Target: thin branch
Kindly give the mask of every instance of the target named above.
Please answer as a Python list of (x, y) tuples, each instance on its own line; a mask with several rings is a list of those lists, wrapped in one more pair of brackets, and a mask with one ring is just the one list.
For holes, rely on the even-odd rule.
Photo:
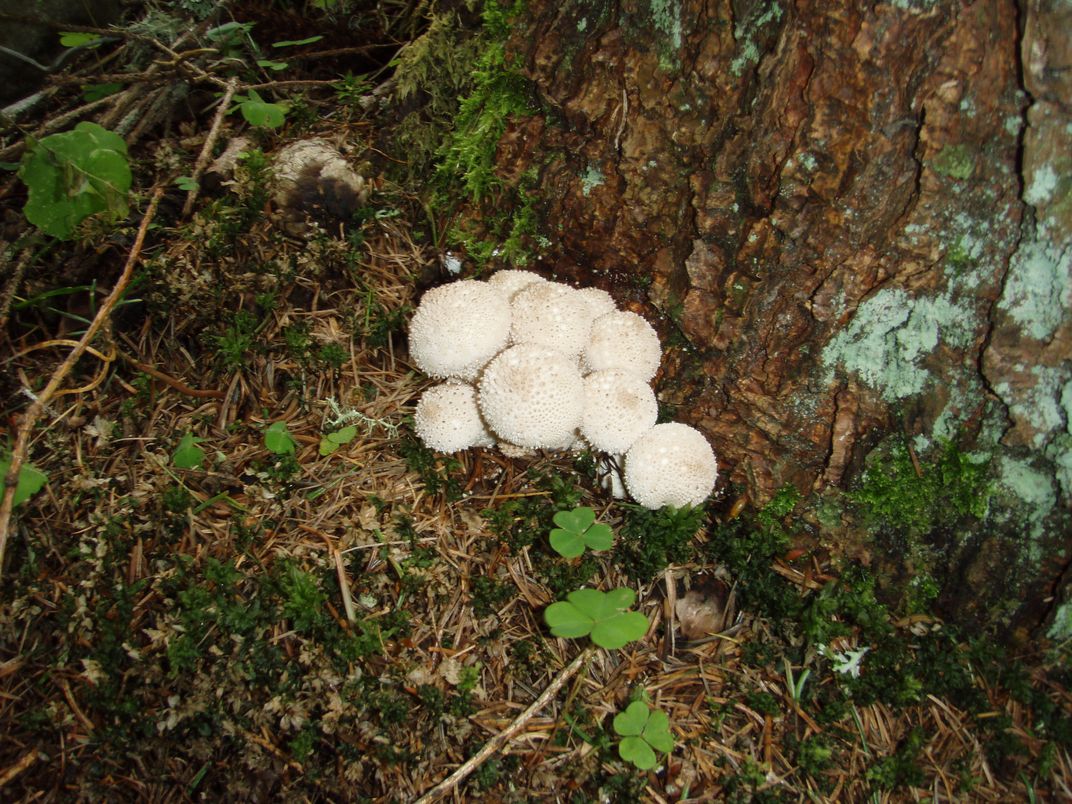
[(212, 152), (221, 130), (223, 119), (227, 112), (238, 85), (238, 80), (235, 76), (227, 82), (227, 87), (220, 103), (201, 151), (197, 159), (192, 177), (195, 186), (188, 192), (187, 198), (182, 210), (182, 218), (188, 217), (192, 210), (198, 194), (200, 180), (209, 162)]
[(3, 565), (19, 472), (27, 456), (30, 439), (34, 426), (50, 400), (57, 395), (61, 385), (97, 334), (109, 319), (111, 312), (122, 297), (132, 277), (141, 253), (149, 226), (155, 215), (164, 191), (163, 186), (158, 186), (153, 192), (120, 277), (78, 343), (55, 371), (47, 384), (26, 411), (19, 423), (15, 445), (12, 451), (3, 497), (0, 503), (0, 570)]
[(583, 651), (565, 668), (558, 675), (535, 701), (526, 709), (503, 731), (490, 740), (472, 757), (447, 778), (428, 791), (417, 800), (415, 804), (429, 804), (452, 790), (493, 755), (500, 751), (541, 710), (596, 652), (595, 647), (588, 647)]

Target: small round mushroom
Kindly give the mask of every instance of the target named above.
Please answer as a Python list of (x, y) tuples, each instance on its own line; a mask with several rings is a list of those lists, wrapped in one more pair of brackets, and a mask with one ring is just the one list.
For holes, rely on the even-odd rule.
[(581, 431), (591, 446), (598, 450), (614, 454), (624, 454), (636, 440), (655, 425), (658, 412), (658, 406), (654, 393), (648, 384), (637, 376), (618, 369), (611, 369), (591, 373), (584, 379), (585, 393), (585, 408)]
[(557, 351), (533, 344), (522, 344), (508, 348), (488, 364), (483, 373), (478, 388), (478, 404), (488, 428), (502, 440), (519, 447), (551, 449), (559, 449), (569, 443), (583, 416), (584, 394), (583, 381), (574, 361)]
[(578, 293), (582, 295), (589, 305), (593, 315), (593, 321), (605, 314), (617, 311), (617, 306), (612, 296), (606, 291), (599, 288), (592, 287), (578, 288)]
[(588, 371), (598, 371), (610, 369), (620, 369), (636, 375), (648, 383), (655, 375), (661, 360), (661, 348), (657, 333), (645, 319), (635, 313), (627, 311), (617, 311), (601, 316), (593, 322), (583, 357)]
[(554, 282), (532, 283), (515, 294), (511, 301), (512, 317), (511, 342), (515, 344), (536, 344), (555, 349), (571, 357), (579, 357), (587, 343), (593, 320), (592, 308), (578, 290), (566, 285)]
[(634, 500), (645, 508), (656, 509), (666, 506), (682, 507), (701, 505), (713, 490), (717, 476), (717, 462), (711, 447), (701, 432), (687, 425), (678, 423), (657, 424), (636, 441), (625, 456), (624, 478), (626, 487)]
[(474, 380), (489, 360), (504, 348), (509, 337), (511, 320), (510, 305), (501, 291), (475, 280), (460, 280), (432, 289), (425, 293), (411, 321), (409, 333), (410, 354), (417, 366), (431, 377)]
[(508, 298), (512, 298), (515, 293), (533, 284), (547, 282), (545, 278), (531, 271), (512, 269), (503, 269), (495, 272), (487, 279), (487, 283), (503, 292)]
[(422, 395), (415, 409), (414, 422), (417, 435), (426, 446), (436, 451), (450, 453), (474, 447), (492, 447), (495, 441), (480, 416), (475, 387), (454, 380), (428, 388)]

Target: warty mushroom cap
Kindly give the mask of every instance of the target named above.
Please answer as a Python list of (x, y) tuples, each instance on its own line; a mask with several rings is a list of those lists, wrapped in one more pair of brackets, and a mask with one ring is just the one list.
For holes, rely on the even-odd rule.
[(647, 383), (637, 376), (618, 369), (611, 369), (591, 373), (584, 379), (585, 397), (585, 407), (581, 430), (584, 437), (595, 449), (613, 454), (624, 454), (636, 440), (655, 425), (658, 413), (658, 405), (653, 391)]
[(422, 395), (415, 409), (414, 420), (416, 433), (424, 445), (436, 451), (450, 453), (474, 447), (491, 447), (496, 442), (481, 419), (476, 399), (476, 389), (469, 384), (455, 381), (450, 381), (428, 388)]
[(504, 269), (495, 272), (487, 279), (487, 283), (503, 292), (508, 298), (512, 298), (514, 294), (520, 290), (533, 284), (547, 282), (545, 278), (531, 271), (512, 269)]
[(701, 505), (714, 488), (717, 477), (717, 460), (706, 438), (696, 429), (681, 423), (657, 424), (636, 441), (625, 456), (624, 478), (626, 487), (634, 500), (645, 508), (656, 509), (666, 506), (682, 507)]
[(578, 288), (578, 293), (588, 302), (593, 315), (593, 321), (605, 314), (617, 311), (617, 306), (612, 296), (606, 291), (599, 288), (592, 287)]
[(594, 317), (591, 306), (577, 290), (567, 285), (553, 282), (531, 284), (515, 293), (511, 300), (512, 320), (510, 339), (513, 344), (536, 344), (552, 348), (574, 358), (579, 356), (586, 346)]
[(648, 383), (655, 375), (660, 365), (662, 351), (657, 333), (645, 319), (635, 313), (627, 311), (616, 311), (599, 317), (593, 323), (583, 357), (587, 371), (598, 371), (612, 369), (620, 369), (636, 375)]
[(430, 290), (425, 293), (410, 323), (409, 336), (410, 354), (417, 366), (430, 376), (442, 379), (451, 378), (473, 381), (490, 359), (503, 349), (509, 337), (511, 318), (509, 302), (501, 291), (475, 280), (459, 280)]
[(580, 425), (583, 413), (584, 395), (583, 381), (574, 361), (557, 351), (533, 344), (522, 344), (508, 348), (488, 364), (483, 373), (478, 386), (478, 402), (482, 415), (490, 430), (502, 440), (520, 447), (558, 449), (569, 442), (574, 430)]

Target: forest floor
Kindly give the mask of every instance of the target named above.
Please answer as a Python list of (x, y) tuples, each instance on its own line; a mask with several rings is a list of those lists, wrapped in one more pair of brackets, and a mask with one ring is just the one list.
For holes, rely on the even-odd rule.
[[(87, 119), (124, 133), (134, 171), (129, 216), (88, 218), (65, 242), (40, 236), (22, 215), (27, 186), (10, 173), (0, 187), (4, 207), (3, 428), (9, 456), (29, 406), (102, 308), (144, 224), (147, 234), (131, 284), (30, 434), (28, 460), (48, 481), (14, 510), (0, 576), (0, 795), (5, 801), (263, 799), (410, 801), (428, 793), (496, 737), (493, 752), (434, 794), (459, 800), (1016, 801), (1072, 800), (1067, 646), (1006, 647), (953, 627), (928, 611), (903, 612), (883, 601), (873, 578), (831, 554), (788, 490), (758, 510), (735, 488), (721, 486), (703, 510), (653, 512), (608, 498), (587, 453), (510, 458), (482, 449), (445, 457), (426, 450), (412, 433), (412, 406), (429, 382), (406, 359), (406, 322), (423, 289), (442, 278), (444, 215), (419, 194), (426, 177), (400, 175), (403, 153), (389, 150), (398, 104), (367, 54), (380, 42), (404, 43), (400, 27), (371, 14), (362, 46), (340, 54), (329, 35), (343, 24), (330, 14), (240, 13), (237, 21), (257, 23), (228, 44), (206, 35), (223, 23), (175, 18), (231, 61), (197, 52), (162, 60), (163, 22), (83, 53), (2, 136), (0, 162), (17, 163), (39, 138)], [(272, 154), (290, 140), (325, 137), (365, 167), (372, 194), (343, 224), (290, 235), (271, 196)], [(542, 610), (579, 587), (632, 588), (650, 624), (645, 637), (613, 651), (550, 636)], [(667, 714), (674, 746), (646, 771), (621, 758), (614, 718), (634, 700)], [(614, 550), (567, 561), (547, 544), (555, 513), (588, 505), (616, 534)], [(184, 211), (203, 150), (215, 156), (240, 133), (252, 141), (247, 156), (216, 187), (203, 180), (190, 211)], [(287, 102), (282, 125), (257, 128), (243, 113), (217, 118), (215, 104), (235, 75), (238, 99)], [(83, 86), (114, 83), (113, 94), (87, 101)], [(286, 70), (257, 64), (296, 54)], [(154, 187), (164, 188), (159, 209), (148, 203)]]

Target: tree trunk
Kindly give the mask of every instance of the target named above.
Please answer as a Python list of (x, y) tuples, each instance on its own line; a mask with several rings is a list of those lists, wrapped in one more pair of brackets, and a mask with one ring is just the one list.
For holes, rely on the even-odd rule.
[[(949, 613), (974, 623), (1031, 625), (1058, 613), (1050, 635), (1063, 637), (1059, 579), (1066, 566), (1072, 481), (1072, 304), (1072, 7), (1057, 0), (895, 0), (889, 3), (735, 0), (622, 0), (621, 4), (533, 0), (515, 50), (550, 116), (516, 121), (500, 143), (499, 165), (518, 176), (517, 158), (541, 167), (537, 190), (546, 204), (546, 229), (558, 238), (550, 253), (557, 274), (609, 287), (661, 311), (664, 336), (675, 332), (688, 341), (663, 368), (662, 399), (709, 435), (728, 477), (760, 504), (787, 483), (812, 496), (816, 512), (838, 490), (857, 485), (877, 444), (905, 443), (918, 472), (934, 464), (951, 441), (988, 469), (992, 482), (986, 515), (929, 525), (923, 537)], [(863, 524), (850, 507), (823, 518), (820, 539), (885, 571), (900, 559), (892, 547), (860, 541)]]

